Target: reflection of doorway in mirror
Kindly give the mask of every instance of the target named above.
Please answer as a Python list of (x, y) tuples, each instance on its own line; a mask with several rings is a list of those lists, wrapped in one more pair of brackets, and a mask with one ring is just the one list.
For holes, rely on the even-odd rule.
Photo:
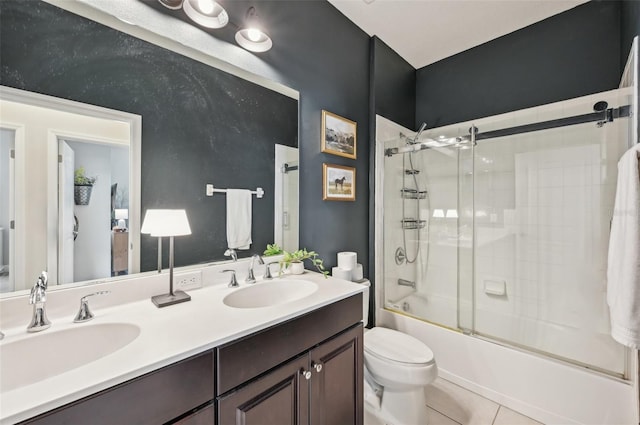
[(14, 203), (12, 190), (14, 177), (13, 172), (13, 166), (12, 153), (15, 147), (15, 131), (7, 128), (0, 128), (0, 293), (5, 292), (10, 292), (14, 290), (13, 273), (11, 273), (11, 264), (13, 256), (11, 222), (13, 219), (13, 207)]
[[(113, 237), (112, 232), (124, 233), (118, 229), (114, 230), (113, 223), (115, 209), (125, 209), (129, 208), (127, 196), (121, 194), (128, 194), (129, 174), (128, 148), (120, 145), (88, 140), (59, 141), (60, 154), (62, 158), (60, 166), (59, 198), (60, 226), (61, 231), (59, 271), (60, 283), (100, 279), (112, 276), (126, 274), (128, 270), (120, 265), (115, 270), (114, 265), (122, 254), (116, 255), (114, 240), (122, 239), (122, 235), (118, 234), (118, 238)], [(75, 205), (73, 198), (73, 186), (74, 170), (83, 167), (86, 175), (98, 178), (92, 190), (90, 201), (87, 205)], [(112, 198), (112, 188), (116, 189)], [(77, 222), (77, 230), (73, 230)]]
[(297, 148), (275, 144), (275, 179), (274, 208), (274, 243), (278, 244), (283, 249), (290, 252), (297, 250), (299, 242), (299, 219), (298, 214), (299, 208), (299, 187), (298, 178), (299, 156)]

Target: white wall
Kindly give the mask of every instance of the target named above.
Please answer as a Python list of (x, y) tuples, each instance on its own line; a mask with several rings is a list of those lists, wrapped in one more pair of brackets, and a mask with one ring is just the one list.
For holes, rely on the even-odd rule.
[(111, 147), (110, 153), (111, 157), (111, 184), (117, 183), (116, 208), (121, 208), (128, 209), (129, 189), (129, 148), (124, 148)]
[(9, 204), (10, 190), (9, 186), (10, 182), (10, 171), (9, 166), (10, 156), (10, 152), (13, 146), (14, 132), (6, 129), (0, 129), (0, 228), (4, 229), (0, 232), (0, 268), (9, 264), (9, 233), (10, 217)]
[(68, 142), (69, 146), (74, 150), (75, 158), (75, 168), (84, 167), (87, 176), (97, 177), (97, 181), (93, 187), (89, 205), (74, 205), (74, 211), (79, 223), (79, 232), (74, 244), (74, 281), (81, 281), (107, 277), (111, 277), (111, 189), (112, 180), (111, 171), (111, 147), (83, 142)]

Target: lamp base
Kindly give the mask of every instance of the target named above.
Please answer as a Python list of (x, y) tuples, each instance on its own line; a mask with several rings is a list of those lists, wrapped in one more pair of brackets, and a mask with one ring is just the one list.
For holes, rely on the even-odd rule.
[(182, 291), (174, 291), (174, 294), (166, 294), (154, 296), (151, 299), (154, 304), (159, 308), (160, 308), (188, 301), (192, 300), (191, 299), (190, 295), (189, 295)]

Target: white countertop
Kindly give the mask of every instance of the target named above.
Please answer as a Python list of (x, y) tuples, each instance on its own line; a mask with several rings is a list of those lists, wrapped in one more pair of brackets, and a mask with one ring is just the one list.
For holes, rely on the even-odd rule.
[[(92, 308), (96, 318), (84, 324), (72, 323), (72, 315), (63, 319), (50, 317), (53, 325), (50, 329), (29, 335), (24, 327), (3, 330), (7, 337), (0, 343), (0, 355), (2, 346), (21, 339), (36, 338), (41, 334), (82, 326), (111, 323), (129, 323), (140, 327), (140, 334), (134, 341), (115, 352), (78, 368), (11, 391), (0, 393), (0, 424), (8, 424), (26, 419), (160, 368), (308, 312), (363, 291), (364, 286), (331, 277), (327, 279), (317, 273), (307, 271), (302, 275), (290, 277), (286, 276), (277, 279), (301, 279), (310, 280), (318, 284), (318, 290), (306, 297), (276, 306), (257, 308), (235, 308), (225, 305), (222, 301), (225, 296), (238, 288), (230, 288), (220, 284), (186, 292), (192, 297), (191, 301), (159, 309), (148, 299), (105, 308)], [(47, 362), (46, 347), (42, 347), (42, 361)], [(70, 349), (82, 349), (81, 345)], [(241, 288), (249, 285), (241, 283)]]

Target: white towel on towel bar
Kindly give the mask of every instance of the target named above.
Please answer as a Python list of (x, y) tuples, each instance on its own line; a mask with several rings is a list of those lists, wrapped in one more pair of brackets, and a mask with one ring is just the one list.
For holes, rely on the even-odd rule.
[(252, 208), (252, 196), (251, 191), (242, 189), (227, 189), (226, 196), (226, 210), (227, 220), (226, 224), (227, 234), (228, 248), (237, 249), (249, 249), (252, 242), (251, 236)]
[(621, 344), (640, 350), (640, 145), (636, 145), (624, 154), (618, 163), (618, 178), (609, 245), (607, 279), (607, 299), (610, 309), (611, 331), (612, 337)]

